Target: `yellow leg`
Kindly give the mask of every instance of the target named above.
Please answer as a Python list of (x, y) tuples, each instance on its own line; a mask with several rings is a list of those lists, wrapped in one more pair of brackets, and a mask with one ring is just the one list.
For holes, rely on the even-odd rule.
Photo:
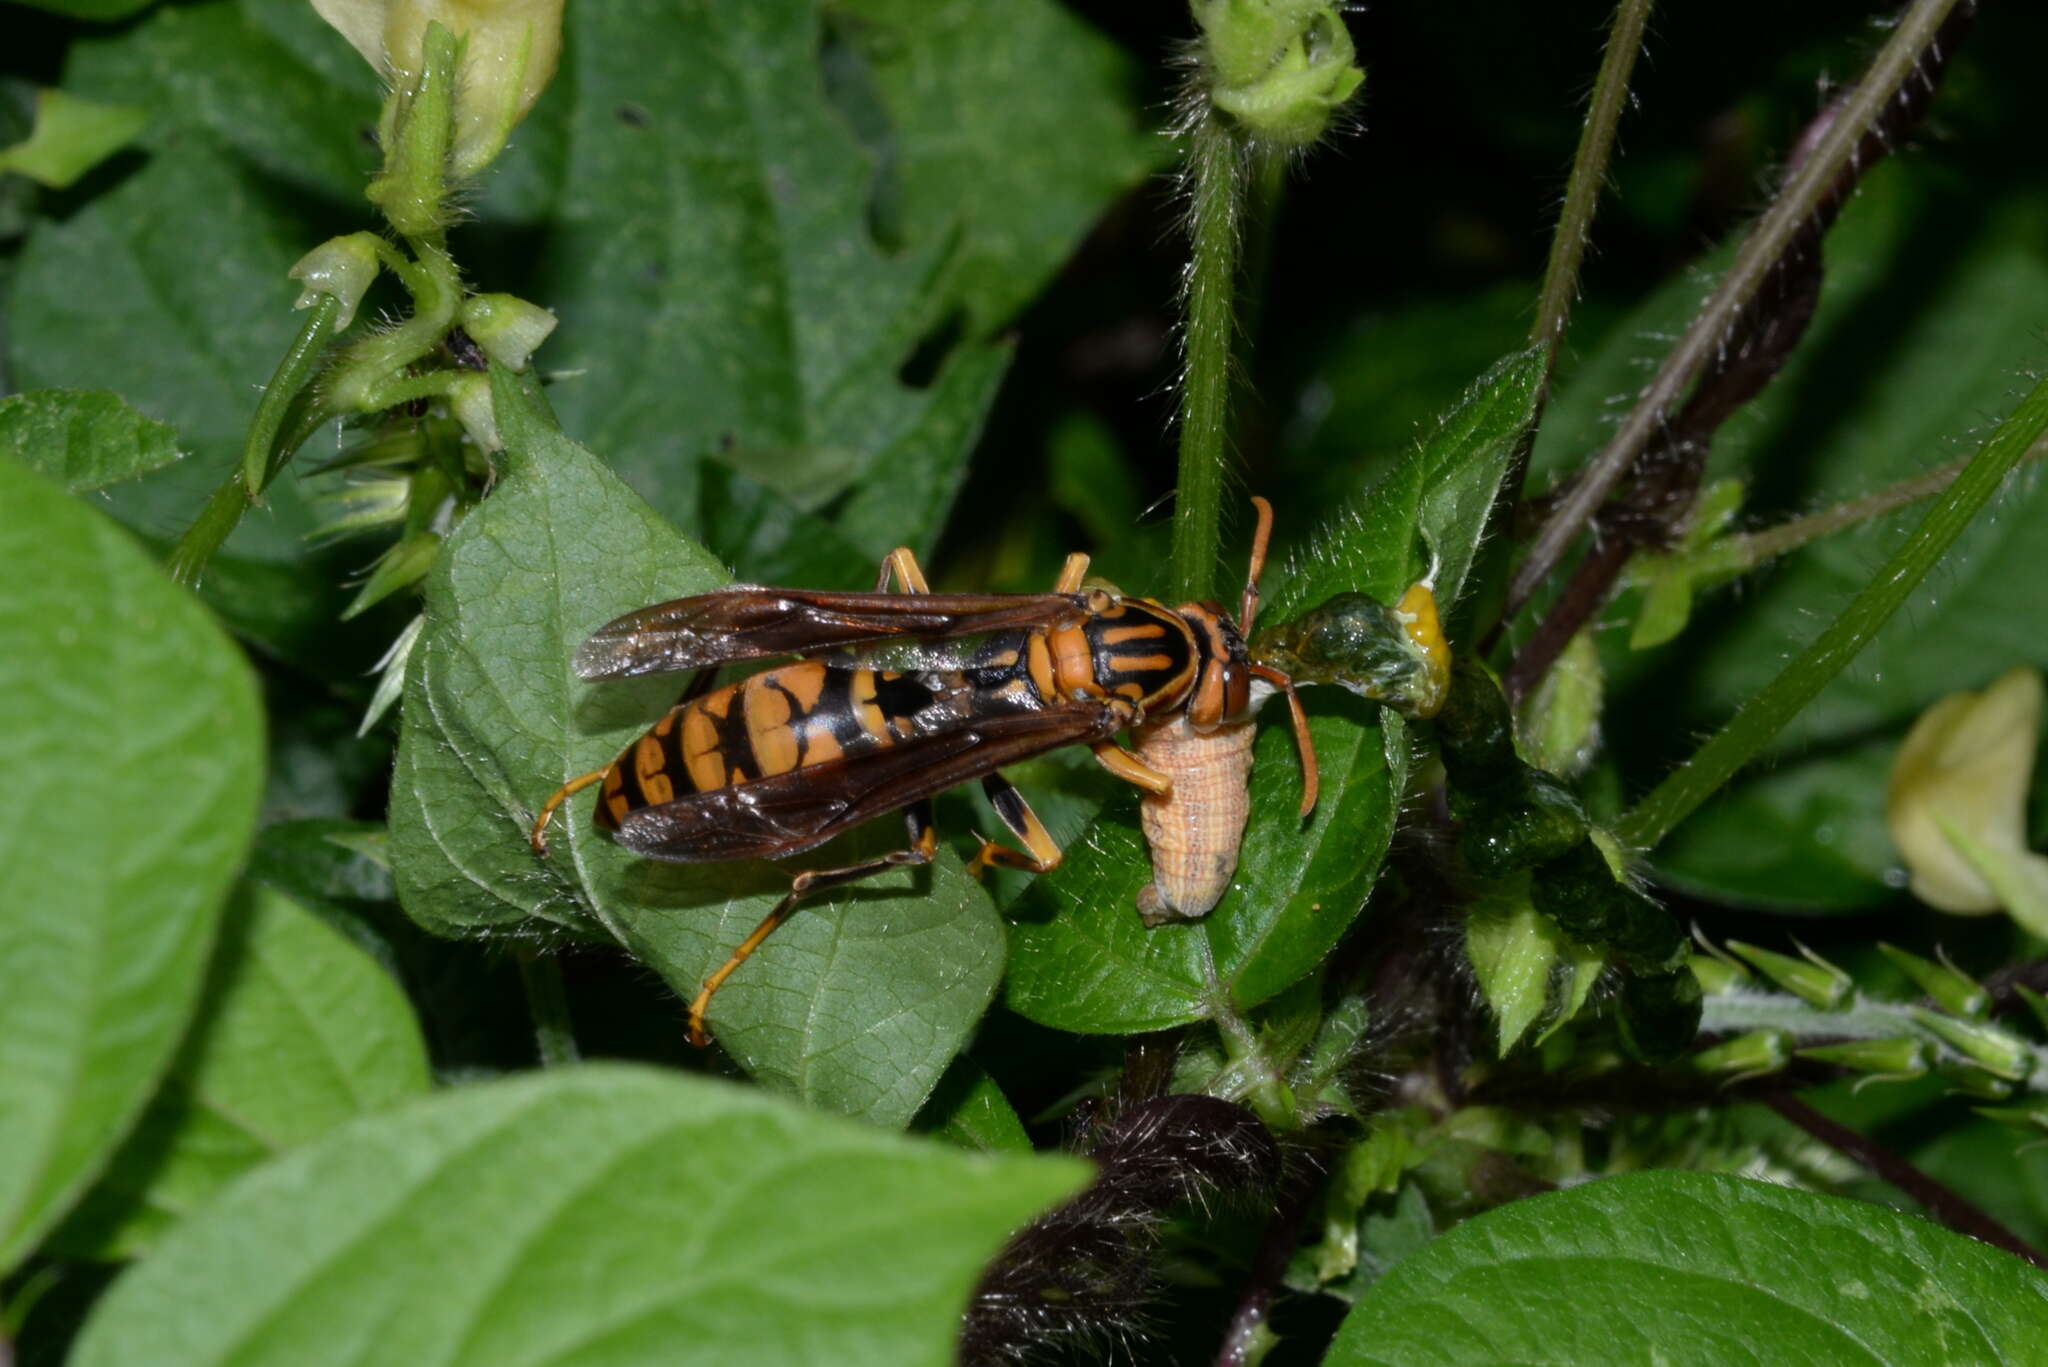
[(547, 799), (537, 816), (530, 833), (530, 843), (536, 855), (546, 858), (547, 852), (545, 833), (555, 811), (569, 797), (605, 777), (610, 771), (610, 765), (572, 779), (560, 787)]
[(698, 1048), (706, 1047), (712, 1042), (705, 1017), (712, 996), (772, 933), (792, 915), (806, 896), (851, 883), (891, 868), (929, 864), (936, 851), (936, 833), (929, 802), (919, 802), (906, 811), (906, 819), (913, 835), (910, 847), (874, 859), (836, 869), (805, 871), (794, 876), (789, 893), (772, 909), (720, 967), (704, 983), (687, 1010), (688, 1039)]
[(1142, 761), (1111, 740), (1097, 742), (1091, 747), (1099, 762), (1113, 775), (1156, 796), (1168, 796), (1172, 789), (1172, 781), (1170, 777)]
[(931, 590), (912, 549), (898, 546), (882, 562), (875, 589), (878, 593), (886, 590), (893, 572), (901, 592), (909, 594), (928, 594)]
[(1059, 865), (1063, 858), (1062, 851), (1017, 789), (999, 773), (983, 778), (984, 789), (994, 809), (1007, 828), (1024, 843), (1028, 852), (1015, 851), (985, 838), (967, 871), (978, 880), (989, 866), (1016, 868), (1037, 874), (1048, 872)]

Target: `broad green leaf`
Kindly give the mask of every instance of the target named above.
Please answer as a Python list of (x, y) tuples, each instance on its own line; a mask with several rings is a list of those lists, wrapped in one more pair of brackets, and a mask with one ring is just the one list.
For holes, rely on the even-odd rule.
[(93, 490), (165, 467), (179, 458), (177, 434), (172, 428), (139, 413), (109, 391), (41, 390), (0, 399), (0, 455), (44, 474), (76, 493)]
[[(587, 797), (562, 809), (544, 864), (527, 848), (526, 830), (543, 798), (564, 779), (608, 763), (670, 704), (683, 683), (674, 677), (586, 686), (570, 664), (587, 633), (624, 610), (720, 585), (725, 573), (583, 450), (560, 435), (515, 379), (495, 385), (510, 460), (496, 492), (451, 536), (428, 583), (427, 627), (409, 674), (392, 812), (393, 859), (402, 901), (416, 921), (449, 935), (542, 918), (613, 939), (650, 963), (685, 1000), (787, 889), (794, 870), (759, 863), (675, 866), (634, 858), (589, 825)], [(1002, 931), (986, 896), (948, 855), (935, 868), (874, 879), (804, 907), (719, 994), (711, 1016), (722, 1043), (750, 1072), (815, 1104), (897, 1126), (908, 1123), (986, 1006), (1002, 967)], [(832, 867), (849, 856), (839, 845), (803, 857), (794, 867)], [(900, 826), (881, 821), (869, 837), (879, 845), (901, 840)]]
[(1029, 1152), (1032, 1146), (1020, 1118), (994, 1078), (980, 1065), (964, 1055), (950, 1066), (919, 1117), (916, 1128), (948, 1143), (984, 1153)]
[(1008, 351), (973, 339), (940, 358), (927, 389), (908, 386), (899, 375), (954, 307), (945, 240), (889, 255), (869, 230), (872, 171), (845, 122), (826, 100), (818, 63), (822, 29), (817, 0), (758, 0), (747, 5), (630, 0), (569, 8), (563, 66), (547, 98), (565, 103), (570, 160), (529, 297), (546, 300), (563, 320), (544, 353), (547, 365), (578, 375), (553, 395), (565, 422), (668, 516), (686, 528), (701, 526), (690, 467), (713, 456), (814, 513), (862, 485), (834, 521), (870, 559), (901, 543), (927, 548), (946, 512)]
[(132, 139), (148, 119), (147, 112), (130, 105), (93, 102), (59, 89), (46, 89), (38, 93), (34, 130), (28, 140), (0, 149), (0, 173), (17, 172), (56, 189), (65, 189)]
[(429, 1089), (428, 1063), (420, 1030), (402, 990), (384, 969), (300, 904), (270, 889), (246, 882), (229, 906), (198, 1015), (166, 1079), (133, 1133), (52, 1243), (55, 1249), (75, 1257), (126, 1258), (146, 1250), (240, 1174), (286, 1151), (304, 1146), (351, 1119), (390, 1108)]
[[(315, 190), (367, 220), (370, 211), (361, 191), (379, 161), (375, 147), (363, 134), (375, 128), (381, 91), (377, 75), (301, 0), (212, 0), (199, 4), (166, 5), (135, 26), (74, 44), (66, 84), (80, 94), (141, 105), (182, 131), (203, 133), (234, 150), (275, 180)], [(307, 248), (326, 233), (308, 236)], [(250, 383), (268, 378), (267, 368)]]
[[(1712, 471), (1744, 477), (1752, 493), (1741, 523), (1754, 528), (1862, 496), (1965, 453), (1970, 434), (2011, 405), (2018, 369), (2040, 354), (2039, 319), (2048, 313), (2048, 278), (2033, 205), (1983, 203), (1924, 165), (1884, 166), (1850, 205), (1826, 244), (1827, 285), (1810, 334), (1782, 375), (1715, 442)], [(2036, 659), (2048, 619), (2048, 582), (2034, 570), (2041, 527), (2048, 524), (2048, 483), (2025, 475), (1963, 534), (1918, 596), (1785, 731), (1767, 761), (1678, 829), (1656, 852), (1660, 875), (1712, 899), (1819, 911), (1865, 907), (1896, 896), (1882, 814), (1885, 757), (1910, 720), (1941, 694), (1984, 685), (2010, 665)], [(1612, 691), (1607, 734), (1632, 786), (1647, 785), (1758, 690), (1862, 584), (1925, 510), (1914, 506), (1875, 524), (1810, 545), (1733, 589), (1698, 601), (1683, 636), (1650, 652), (1621, 652), (1623, 633), (1604, 633)], [(1649, 336), (1672, 335), (1699, 298), (1700, 281), (1689, 278), (1654, 297), (1558, 396), (1538, 446), (1539, 464), (1584, 456), (1602, 440), (1602, 401), (1637, 387)], [(1926, 242), (1944, 242), (1936, 268), (1924, 265)]]
[(1035, 295), (1104, 207), (1163, 165), (1171, 149), (1139, 99), (1137, 66), (1123, 50), (1053, 0), (1014, 0), (994, 6), (976, 0), (830, 0), (836, 30), (861, 57), (888, 124), (880, 150), (885, 168), (877, 210), (889, 234), (916, 248), (957, 233), (961, 239), (954, 286), (977, 335), (1003, 325)]
[[(108, 506), (117, 518), (155, 537), (177, 536), (235, 462), (260, 387), (298, 327), (289, 306), (295, 288), (283, 274), (320, 232), (289, 213), (258, 176), (195, 131), (154, 140), (146, 165), (65, 217), (39, 219), (22, 250), (7, 337), (13, 378), (20, 388), (96, 388), (118, 379), (123, 397), (139, 411), (172, 426), (192, 456), (150, 476), (112, 489)], [(277, 483), (265, 508), (252, 511), (228, 544), (233, 554), (294, 563), (306, 555), (303, 537), (313, 524), (296, 479)]]
[(37, 8), (86, 20), (109, 21), (125, 17), (148, 7), (154, 0), (25, 0)]
[[(1229, 1003), (1239, 1010), (1260, 1004), (1302, 977), (1331, 949), (1360, 910), (1391, 839), (1407, 762), (1407, 735), (1370, 705), (1334, 689), (1308, 699), (1323, 788), (1318, 808), (1306, 825), (1298, 820), (1299, 769), (1286, 726), (1269, 723), (1255, 750), (1250, 819), (1234, 886), (1206, 919), (1146, 930), (1132, 900), (1151, 875), (1131, 796), (1110, 803), (1058, 870), (1038, 880), (1013, 906), (1008, 1004), (1040, 1023), (1089, 1034), (1152, 1030), (1209, 1017)], [(1509, 357), (1479, 379), (1399, 465), (1342, 511), (1275, 578), (1261, 614), (1284, 620), (1341, 591), (1357, 590), (1392, 602), (1438, 558), (1437, 592), (1446, 604), (1456, 601), (1511, 447), (1532, 411), (1541, 358), (1532, 352)]]
[(2039, 1272), (2016, 1258), (1933, 1225), (1877, 1206), (1795, 1191), (1738, 1178), (1685, 1172), (1654, 1172), (1619, 1177), (1525, 1200), (1472, 1220), (1399, 1262), (1353, 1309), (1326, 1358), (1327, 1367), (1457, 1367), (1515, 1363), (1586, 1367), (1657, 1362), (1720, 1363), (2022, 1364), (2036, 1362), (2048, 1333), (2048, 1289)]
[(175, 1232), (98, 1306), (71, 1359), (75, 1367), (266, 1367), (335, 1367), (371, 1361), (431, 1367), (478, 1363), (748, 1364), (752, 1367), (937, 1367), (950, 1362), (962, 1306), (983, 1262), (1016, 1226), (1083, 1183), (1085, 1167), (1068, 1158), (986, 1157), (883, 1134), (718, 1081), (622, 1067), (581, 1067), (460, 1089), (358, 1122), (255, 1173)]
[(11, 1266), (84, 1189), (138, 1115), (170, 1059), (200, 989), (222, 901), (249, 839), (261, 780), (261, 722), (254, 681), (240, 653), (190, 597), (166, 580), (127, 534), (40, 477), (0, 459), (0, 560), (12, 567), (8, 592), (0, 597), (0, 856), (0, 1267)]

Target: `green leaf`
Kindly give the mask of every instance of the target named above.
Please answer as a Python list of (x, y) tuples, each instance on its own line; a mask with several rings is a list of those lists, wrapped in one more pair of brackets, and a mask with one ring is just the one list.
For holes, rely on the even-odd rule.
[(95, 490), (168, 465), (180, 458), (175, 430), (142, 415), (109, 391), (41, 390), (0, 400), (0, 455), (49, 476), (74, 493)]
[(1575, 1011), (1600, 968), (1601, 960), (1565, 938), (1552, 920), (1536, 911), (1529, 901), (1527, 874), (1498, 883), (1475, 898), (1466, 913), (1466, 949), (1480, 992), (1497, 1021), (1496, 1053), (1504, 1058), (1540, 1018), (1550, 1014), (1553, 1029)]
[(861, 57), (888, 125), (880, 149), (884, 173), (877, 209), (887, 233), (915, 249), (957, 235), (961, 240), (952, 284), (978, 336), (1004, 324), (1038, 292), (1104, 208), (1164, 165), (1170, 149), (1139, 99), (1137, 66), (1122, 49), (1052, 0), (1013, 0), (995, 7), (976, 0), (832, 0), (835, 28)]
[[(207, 3), (165, 6), (135, 26), (74, 44), (66, 84), (81, 94), (138, 104), (182, 134), (200, 133), (230, 148), (274, 179), (321, 193), (366, 220), (370, 209), (363, 197), (364, 180), (378, 165), (377, 151), (364, 132), (375, 128), (382, 88), (376, 74), (307, 4), (281, 0), (211, 0)], [(327, 235), (315, 232), (302, 247)]]
[(565, 422), (665, 513), (685, 528), (701, 526), (690, 467), (714, 456), (813, 513), (864, 485), (835, 522), (871, 560), (900, 543), (927, 548), (945, 514), (1007, 358), (1007, 348), (971, 340), (933, 357), (929, 388), (908, 386), (900, 374), (955, 306), (945, 241), (885, 254), (869, 231), (870, 169), (820, 81), (818, 0), (680, 6), (650, 0), (570, 8), (563, 65), (548, 99), (563, 101), (573, 158), (561, 173), (560, 213), (544, 240), (540, 283), (524, 291), (556, 307), (563, 322), (543, 354), (546, 365), (578, 374), (554, 396)]
[[(539, 803), (564, 779), (608, 763), (668, 706), (683, 684), (675, 677), (588, 686), (575, 678), (571, 657), (589, 632), (625, 610), (723, 584), (724, 572), (584, 451), (560, 435), (517, 380), (496, 374), (495, 393), (510, 460), (496, 492), (451, 535), (428, 584), (427, 625), (409, 673), (391, 819), (395, 876), (408, 914), (441, 934), (459, 934), (539, 917), (615, 940), (649, 963), (685, 1000), (787, 889), (793, 870), (757, 863), (675, 866), (635, 858), (590, 827), (586, 800), (561, 812), (545, 864), (528, 849), (525, 832)], [(1001, 970), (1002, 932), (987, 897), (948, 854), (932, 869), (891, 874), (806, 905), (719, 994), (711, 1015), (721, 1042), (748, 1071), (817, 1105), (900, 1126), (913, 1116), (987, 1004)], [(833, 867), (845, 850), (836, 845), (806, 857), (799, 867)], [(900, 842), (899, 828), (884, 821), (867, 838)]]
[(12, 1265), (87, 1185), (145, 1104), (197, 1000), (221, 904), (253, 826), (261, 775), (261, 723), (254, 681), (240, 654), (193, 600), (161, 575), (127, 534), (34, 474), (0, 460), (0, 559), (12, 567), (8, 594), (0, 595), (0, 822), (0, 1267)]
[(107, 21), (123, 18), (148, 7), (154, 0), (25, 0), (36, 8), (86, 20)]
[(302, 1147), (354, 1117), (386, 1110), (429, 1089), (428, 1063), (418, 1023), (399, 985), (379, 965), (298, 903), (271, 889), (245, 883), (229, 907), (200, 1010), (167, 1079), (132, 1134), (51, 1245), (67, 1256), (97, 1259), (130, 1258), (158, 1243), (171, 1226), (205, 1204), (234, 1178), (283, 1152)]
[(1466, 1223), (1398, 1263), (1352, 1310), (1326, 1359), (1327, 1367), (1453, 1367), (1504, 1363), (1611, 1364), (1736, 1362), (1933, 1364), (2034, 1362), (2048, 1333), (2048, 1306), (2038, 1271), (2002, 1252), (1888, 1209), (1724, 1176), (1679, 1172), (1655, 1172), (1619, 1177), (1515, 1203)]
[[(188, 459), (111, 491), (107, 507), (118, 519), (153, 535), (176, 536), (236, 462), (260, 385), (296, 331), (285, 272), (319, 232), (284, 210), (256, 175), (194, 132), (158, 145), (142, 168), (66, 217), (39, 219), (22, 250), (7, 338), (14, 379), (21, 388), (97, 388), (118, 375), (123, 397), (139, 411), (171, 425), (192, 454)], [(228, 545), (235, 554), (275, 561), (300, 561), (313, 523), (297, 481), (280, 481), (264, 509), (246, 518)]]
[(950, 1066), (919, 1117), (918, 1129), (953, 1145), (985, 1153), (1028, 1153), (1032, 1147), (1022, 1122), (995, 1079), (981, 1065), (963, 1055)]
[(984, 1157), (877, 1133), (724, 1083), (623, 1067), (583, 1067), (462, 1089), (357, 1123), (260, 1171), (178, 1230), (99, 1305), (70, 1360), (77, 1367), (148, 1363), (155, 1367), (336, 1367), (369, 1359), (418, 1367), (483, 1362), (565, 1362), (939, 1367), (951, 1361), (961, 1307), (984, 1262), (1018, 1224), (1083, 1184), (1085, 1166), (1067, 1158)]
[(0, 173), (19, 172), (50, 188), (65, 189), (132, 139), (147, 121), (148, 113), (131, 105), (95, 103), (55, 88), (38, 92), (35, 126), (29, 139), (0, 150)]
[[(2007, 412), (2020, 385), (2016, 371), (2040, 355), (2039, 319), (2048, 313), (2048, 264), (2041, 260), (2038, 205), (1987, 201), (1925, 163), (1883, 166), (1849, 205), (1826, 245), (1827, 285), (1808, 339), (1764, 396), (1717, 439), (1709, 473), (1741, 476), (1752, 492), (1741, 519), (1752, 529), (1868, 494), (1964, 452), (1989, 415)], [(1888, 872), (1896, 861), (1883, 826), (1883, 774), (1892, 745), (1925, 706), (1950, 691), (1981, 687), (2013, 662), (2035, 659), (2048, 624), (2048, 581), (2036, 572), (2038, 530), (2048, 518), (2048, 481), (2023, 477), (1964, 533), (1910, 603), (1783, 732), (1764, 762), (1681, 826), (1656, 851), (1659, 875), (1708, 899), (1819, 912), (1867, 907), (1897, 896)], [(1863, 583), (1926, 511), (1923, 504), (1792, 554), (1734, 591), (1702, 598), (1679, 639), (1642, 654), (1619, 651), (1621, 633), (1609, 633), (1607, 736), (1631, 787), (1646, 786), (1761, 689)], [(1552, 466), (1604, 442), (1603, 400), (1638, 387), (1644, 336), (1671, 335), (1699, 296), (1699, 281), (1687, 278), (1658, 294), (1603, 347), (1551, 408), (1537, 451)], [(1930, 241), (1943, 243), (1938, 270), (1919, 268)]]
[[(1214, 911), (1200, 921), (1146, 930), (1132, 901), (1151, 874), (1131, 795), (1110, 804), (1058, 869), (1040, 879), (1013, 905), (1008, 1005), (1040, 1023), (1089, 1034), (1154, 1030), (1260, 1004), (1301, 978), (1333, 947), (1365, 902), (1391, 839), (1407, 765), (1406, 732), (1357, 698), (1329, 688), (1311, 692), (1312, 734), (1322, 773), (1322, 799), (1308, 824), (1298, 821), (1299, 769), (1286, 728), (1268, 725), (1255, 750), (1250, 817), (1235, 883)], [(1438, 563), (1437, 591), (1445, 604), (1454, 601), (1473, 558), (1511, 447), (1531, 414), (1541, 367), (1540, 352), (1511, 355), (1475, 382), (1401, 463), (1344, 509), (1277, 576), (1261, 614), (1283, 620), (1341, 591), (1362, 591), (1391, 602), (1425, 572), (1433, 546)]]

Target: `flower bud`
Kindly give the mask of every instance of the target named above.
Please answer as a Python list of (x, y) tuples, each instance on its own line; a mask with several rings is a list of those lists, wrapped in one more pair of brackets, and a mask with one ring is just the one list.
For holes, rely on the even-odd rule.
[(1355, 49), (1336, 6), (1325, 0), (1193, 0), (1193, 13), (1203, 33), (1203, 54), (1210, 101), (1254, 137), (1285, 147), (1305, 147), (1323, 134), (1339, 106), (1355, 92), (1364, 76), (1354, 62)]
[(2048, 862), (2025, 848), (2024, 805), (2031, 777), (2043, 698), (2042, 678), (2035, 669), (2020, 667), (2008, 672), (1982, 693), (1959, 693), (1943, 698), (1922, 714), (1900, 746), (1888, 784), (1886, 816), (1891, 836), (1911, 874), (1912, 892), (1932, 907), (1958, 914), (1986, 914), (2005, 907), (2030, 924), (2048, 907)]
[(1931, 961), (1889, 944), (1880, 942), (1877, 948), (1893, 963), (1908, 975), (1918, 987), (1947, 1012), (1963, 1017), (1981, 1018), (1989, 1012), (1990, 996), (1982, 986), (1949, 964)]
[(459, 314), (461, 326), (492, 361), (515, 372), (524, 371), (532, 352), (553, 332), (558, 320), (549, 310), (505, 293), (474, 295), (463, 302)]
[(1691, 1060), (1692, 1067), (1701, 1072), (1726, 1075), (1740, 1079), (1766, 1076), (1783, 1070), (1791, 1058), (1789, 1036), (1782, 1030), (1764, 1029), (1731, 1038), (1694, 1055)]
[(362, 298), (379, 273), (378, 238), (367, 231), (332, 238), (306, 253), (288, 272), (288, 278), (301, 282), (303, 289), (294, 306), (297, 310), (311, 307), (322, 295), (334, 297), (341, 305), (332, 330), (337, 334), (345, 330), (353, 320)]
[(450, 172), (457, 180), (472, 175), (492, 160), (553, 76), (560, 52), (562, 0), (313, 0), (314, 7), (398, 91), (410, 89), (424, 68), (424, 42), (428, 24), (437, 22), (466, 43), (460, 65)]
[(2001, 1028), (1989, 1023), (1967, 1022), (1918, 1007), (1911, 1009), (1911, 1015), (1918, 1024), (1994, 1075), (2012, 1082), (2024, 1082), (2033, 1068), (2033, 1053), (2024, 1043)]
[(1809, 950), (1803, 950), (1805, 958), (1795, 958), (1732, 940), (1725, 947), (1780, 987), (1822, 1010), (1835, 1010), (1846, 1001), (1853, 987), (1851, 978), (1839, 968), (1820, 959)]
[(1931, 1064), (1931, 1048), (1925, 1041), (1910, 1035), (1889, 1038), (1852, 1040), (1830, 1045), (1813, 1046), (1797, 1050), (1799, 1057), (1843, 1068), (1877, 1078), (1905, 1080), (1924, 1076)]
[(450, 408), (471, 440), (483, 452), (493, 452), (502, 448), (488, 376), (482, 373), (470, 372), (458, 376), (448, 384), (447, 399)]

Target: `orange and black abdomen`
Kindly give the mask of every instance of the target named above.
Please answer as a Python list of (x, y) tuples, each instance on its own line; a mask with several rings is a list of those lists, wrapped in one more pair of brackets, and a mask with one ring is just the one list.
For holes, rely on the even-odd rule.
[(1177, 613), (1146, 600), (1124, 599), (1090, 618), (1081, 629), (1086, 633), (1096, 682), (1104, 692), (1153, 709), (1170, 709), (1192, 689), (1198, 665), (1196, 644), (1186, 623)]
[(594, 818), (598, 827), (614, 831), (630, 811), (878, 750), (944, 721), (946, 699), (921, 676), (892, 671), (805, 662), (768, 670), (680, 704), (620, 755), (604, 776)]

